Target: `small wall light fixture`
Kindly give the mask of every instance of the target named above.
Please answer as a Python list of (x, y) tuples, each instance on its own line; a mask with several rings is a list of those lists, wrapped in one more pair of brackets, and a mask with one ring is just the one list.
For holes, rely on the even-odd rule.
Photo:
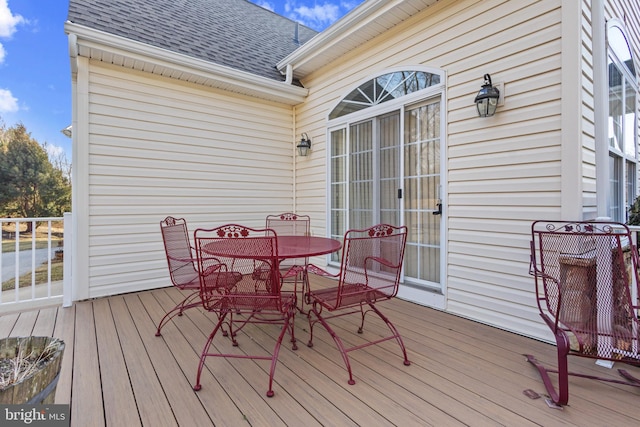
[(70, 138), (72, 137), (72, 125), (70, 125), (60, 131), (66, 136)]
[(485, 81), (475, 99), (476, 106), (480, 117), (490, 117), (495, 114), (501, 92), (495, 87), (492, 84), (491, 78), (489, 74), (485, 74), (484, 79)]
[(307, 156), (311, 146), (311, 141), (308, 137), (306, 133), (302, 133), (300, 142), (299, 142), (297, 146), (298, 152), (300, 156)]

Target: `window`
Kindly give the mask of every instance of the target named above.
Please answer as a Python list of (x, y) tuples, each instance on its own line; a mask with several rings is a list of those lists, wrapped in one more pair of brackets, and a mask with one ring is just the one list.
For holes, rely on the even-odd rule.
[(637, 136), (637, 98), (638, 88), (634, 60), (622, 26), (620, 22), (613, 20), (607, 26), (608, 62), (607, 66), (609, 90), (608, 103), (609, 176), (609, 189), (608, 206), (609, 216), (616, 221), (626, 222), (627, 207), (631, 205), (637, 193)]
[(385, 74), (377, 77), (361, 85), (346, 96), (334, 109), (329, 116), (330, 120), (364, 109), (371, 106), (390, 101), (440, 83), (440, 77), (439, 75), (421, 71), (401, 71)]

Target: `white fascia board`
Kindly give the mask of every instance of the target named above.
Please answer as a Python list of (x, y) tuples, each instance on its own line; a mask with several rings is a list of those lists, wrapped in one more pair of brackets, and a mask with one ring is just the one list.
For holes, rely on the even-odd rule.
[(155, 65), (217, 82), (222, 87), (234, 87), (238, 92), (257, 97), (291, 105), (295, 105), (303, 102), (308, 94), (308, 89), (277, 81), (232, 68), (220, 65), (125, 38), (83, 26), (67, 21), (65, 25), (65, 31), (78, 46), (74, 47), (70, 46), (70, 52), (78, 54), (80, 46), (100, 50), (132, 60)]

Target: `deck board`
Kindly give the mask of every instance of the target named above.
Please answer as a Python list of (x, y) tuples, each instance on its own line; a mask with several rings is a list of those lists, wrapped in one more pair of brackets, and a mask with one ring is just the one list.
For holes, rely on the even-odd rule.
[[(148, 309), (155, 310), (150, 301), (146, 308), (137, 294), (131, 294), (124, 297), (124, 301), (131, 316), (133, 323), (137, 327), (137, 331), (144, 346), (161, 384), (174, 384), (174, 387), (164, 387), (166, 398), (175, 418), (176, 424), (185, 425), (192, 423), (192, 425), (206, 425), (211, 423), (211, 419), (196, 394), (188, 383), (184, 381), (175, 381), (177, 377), (184, 376), (176, 359), (178, 351), (172, 351), (163, 340), (155, 336), (155, 326), (149, 316)], [(153, 312), (161, 317), (163, 313)], [(145, 294), (149, 298), (154, 298), (149, 294)]]
[[(128, 313), (113, 307), (117, 303), (118, 298), (108, 299), (100, 299), (93, 302), (93, 308), (96, 327), (101, 333), (97, 335), (97, 341), (100, 367), (102, 379), (102, 390), (104, 397), (106, 424), (110, 426), (124, 425), (131, 426), (142, 425), (141, 418), (147, 422), (160, 420), (162, 418), (149, 419), (145, 417), (144, 404), (152, 402), (149, 398), (150, 395), (156, 397), (152, 388), (148, 387), (143, 394), (141, 387), (136, 394), (134, 390), (137, 384), (136, 379), (141, 375), (149, 374), (147, 365), (138, 360), (127, 360), (126, 356), (131, 351), (136, 352), (140, 349), (128, 347), (132, 345), (126, 338), (130, 331), (127, 327), (123, 325)], [(158, 412), (162, 412), (166, 405), (158, 405)], [(136, 369), (127, 369), (127, 366), (136, 366)], [(121, 381), (125, 377), (128, 381)], [(139, 344), (139, 339), (134, 342)], [(155, 376), (152, 369), (151, 374)]]
[(63, 340), (65, 344), (65, 349), (61, 369), (60, 377), (56, 388), (55, 403), (69, 403), (71, 400), (72, 378), (74, 355), (74, 348), (73, 344), (75, 340), (75, 306), (63, 309), (62, 307), (57, 308), (57, 313), (54, 331), (54, 336)]
[[(292, 350), (287, 338), (283, 341), (275, 377), (273, 398), (266, 397), (270, 362), (265, 360), (207, 358), (199, 392), (193, 392), (199, 354), (217, 318), (199, 308), (189, 310), (164, 326), (161, 337), (155, 337), (155, 322), (181, 299), (181, 293), (172, 287), (75, 303), (71, 308), (52, 307), (0, 315), (0, 334), (6, 336), (51, 335), (64, 339), (66, 347), (55, 403), (70, 403), (72, 426), (192, 426), (300, 426), (337, 426), (574, 425), (640, 425), (640, 411), (635, 410), (640, 396), (640, 389), (576, 378), (570, 378), (570, 404), (562, 410), (550, 409), (542, 399), (530, 399), (521, 392), (529, 388), (544, 396), (544, 388), (536, 370), (526, 362), (522, 353), (531, 353), (545, 363), (555, 365), (555, 346), (395, 298), (379, 306), (395, 323), (404, 338), (411, 365), (405, 367), (398, 345), (393, 340), (349, 353), (356, 385), (347, 385), (348, 373), (330, 335), (318, 323), (314, 330), (314, 347), (307, 347), (309, 325), (305, 316), (296, 316), (297, 351)], [(239, 347), (233, 347), (228, 338), (216, 337), (213, 346), (230, 353), (270, 353), (280, 328), (270, 325), (249, 325), (238, 334)], [(355, 333), (359, 321), (356, 315), (331, 319), (330, 323), (348, 346), (386, 332), (386, 326), (376, 317), (368, 314), (363, 335)], [(594, 365), (593, 360), (570, 358), (570, 368), (615, 377), (617, 372)], [(635, 375), (640, 377), (640, 368), (616, 364)]]
[[(71, 421), (75, 426), (104, 426), (107, 420), (99, 414), (104, 414), (104, 406), (102, 390), (103, 386), (101, 380), (96, 333), (101, 331), (96, 331), (96, 326), (94, 320), (93, 303), (89, 301), (76, 304), (75, 335), (75, 340), (69, 347), (65, 346), (65, 353), (64, 357), (68, 357), (67, 353), (71, 352), (74, 355), (72, 388), (70, 413)], [(119, 378), (121, 382), (125, 378)]]

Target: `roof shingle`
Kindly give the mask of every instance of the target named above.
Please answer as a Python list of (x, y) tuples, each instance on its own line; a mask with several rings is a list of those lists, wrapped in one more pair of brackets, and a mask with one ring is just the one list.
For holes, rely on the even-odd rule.
[[(70, 22), (168, 50), (279, 81), (284, 79), (275, 67), (276, 63), (313, 37), (318, 32), (245, 0), (70, 0), (68, 18)], [(299, 44), (295, 39), (297, 26)]]

